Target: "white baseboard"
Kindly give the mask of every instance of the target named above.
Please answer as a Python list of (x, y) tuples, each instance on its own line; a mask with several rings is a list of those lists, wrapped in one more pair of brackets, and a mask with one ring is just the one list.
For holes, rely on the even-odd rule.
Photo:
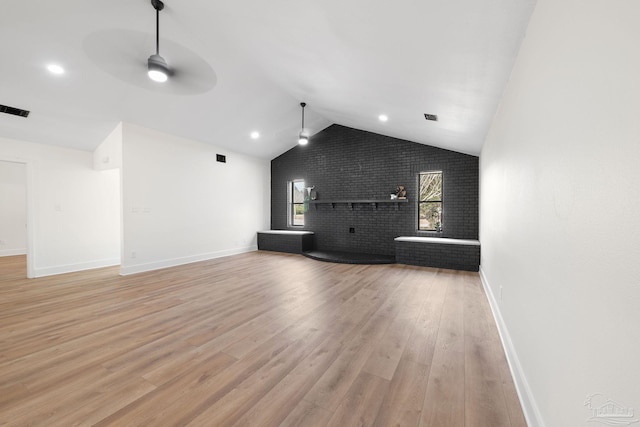
[(524, 373), (504, 320), (501, 314), (499, 305), (492, 291), (484, 272), (481, 266), (480, 271), (480, 277), (492, 311), (498, 330), (513, 379), (522, 407), (525, 418), (529, 427), (545, 427), (542, 416), (538, 408), (534, 397)]
[(40, 277), (61, 274), (106, 267), (115, 266), (120, 264), (120, 258), (108, 259), (98, 260), (81, 263), (49, 267), (41, 268), (34, 268), (34, 277)]
[(17, 249), (8, 249), (0, 250), (0, 257), (9, 256), (25, 255), (27, 252), (26, 253), (26, 248), (19, 248)]
[(258, 250), (257, 246), (250, 246), (248, 247), (238, 248), (201, 254), (190, 256), (164, 260), (147, 263), (128, 265), (123, 264), (120, 270), (120, 275), (128, 275), (166, 268), (218, 258), (244, 253)]

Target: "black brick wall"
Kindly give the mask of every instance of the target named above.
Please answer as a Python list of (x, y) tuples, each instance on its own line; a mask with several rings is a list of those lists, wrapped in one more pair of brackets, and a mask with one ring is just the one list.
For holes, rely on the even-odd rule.
[(472, 245), (448, 244), (436, 243), (400, 242), (396, 242), (396, 262), (404, 264), (471, 271), (479, 271), (480, 259), (480, 246)]
[[(311, 205), (305, 216), (305, 230), (314, 231), (317, 249), (391, 255), (395, 254), (394, 238), (400, 236), (433, 236), (468, 239), (478, 239), (478, 199), (479, 165), (477, 157), (337, 125), (332, 125), (312, 138), (307, 146), (297, 146), (271, 161), (271, 229), (301, 229), (287, 226), (287, 182), (299, 178), (304, 179), (307, 186), (315, 186), (319, 200), (340, 199), (387, 199), (399, 184), (406, 186), (408, 203), (399, 205), (389, 204), (374, 206), (337, 204), (334, 208), (326, 204)], [(417, 199), (418, 172), (443, 170), (443, 232), (417, 232)], [(349, 228), (354, 228), (356, 233), (349, 233)]]

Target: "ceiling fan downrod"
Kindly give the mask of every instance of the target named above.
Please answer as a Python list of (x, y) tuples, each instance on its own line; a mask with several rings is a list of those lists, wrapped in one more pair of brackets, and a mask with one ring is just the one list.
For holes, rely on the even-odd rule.
[(157, 82), (165, 82), (168, 78), (170, 73), (169, 68), (164, 58), (159, 54), (159, 13), (164, 7), (164, 3), (160, 0), (151, 0), (152, 5), (156, 11), (156, 53), (148, 58), (148, 77)]
[(159, 12), (164, 9), (164, 3), (160, 0), (151, 0), (152, 5), (156, 11), (156, 55), (159, 55)]

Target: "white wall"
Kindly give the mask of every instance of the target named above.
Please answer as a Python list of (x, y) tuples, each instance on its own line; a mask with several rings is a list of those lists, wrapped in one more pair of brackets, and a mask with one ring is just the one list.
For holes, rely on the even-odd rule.
[(27, 222), (26, 209), (26, 165), (23, 163), (0, 161), (0, 256), (21, 255), (26, 254), (27, 241), (26, 234), (26, 226)]
[(600, 393), (593, 401), (611, 399), (635, 410), (635, 419), (640, 418), (640, 119), (640, 56), (638, 52), (640, 4), (637, 0), (539, 0), (501, 105), (481, 153), (481, 214), (482, 274), (496, 310), (531, 426), (544, 425), (553, 427), (599, 425), (586, 422), (593, 413), (583, 404), (589, 395)]
[[(123, 242), (122, 275), (224, 256), (257, 249), (256, 231), (269, 228), (270, 162), (216, 148), (210, 145), (166, 134), (125, 123), (122, 130), (123, 146)], [(216, 162), (216, 153), (227, 155), (227, 163)]]
[(87, 152), (0, 138), (0, 159), (27, 163), (27, 206), (29, 246), (31, 253), (29, 257), (29, 275), (34, 277), (118, 264), (120, 260), (120, 250), (119, 175), (117, 170), (97, 171), (93, 170), (93, 154)]
[(93, 151), (93, 166), (95, 170), (100, 170), (119, 169), (122, 165), (122, 122), (120, 122), (101, 144)]

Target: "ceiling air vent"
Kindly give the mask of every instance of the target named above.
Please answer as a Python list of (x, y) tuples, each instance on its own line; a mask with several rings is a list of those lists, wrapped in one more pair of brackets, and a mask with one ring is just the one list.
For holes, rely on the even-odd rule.
[(429, 114), (425, 113), (424, 116), (426, 120), (433, 121), (438, 121), (438, 119), (437, 115), (433, 114)]
[(27, 118), (30, 112), (30, 111), (25, 110), (13, 107), (2, 105), (0, 105), (0, 112), (3, 113), (14, 115)]

